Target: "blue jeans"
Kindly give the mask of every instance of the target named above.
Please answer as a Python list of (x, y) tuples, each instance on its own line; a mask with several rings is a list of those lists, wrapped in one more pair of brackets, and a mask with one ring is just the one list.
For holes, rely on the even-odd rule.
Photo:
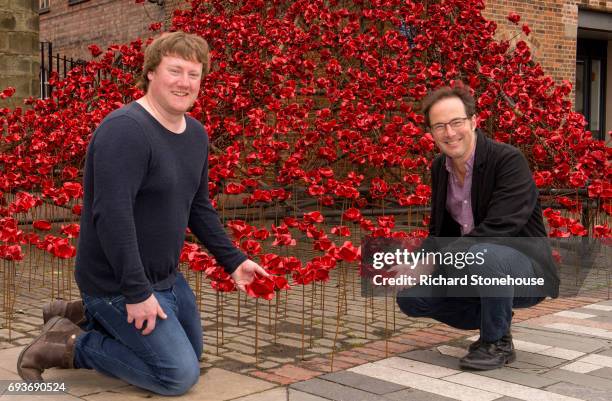
[(202, 353), (203, 343), (202, 330), (199, 311), (196, 306), (195, 295), (182, 275), (179, 273), (175, 284), (171, 289), (153, 292), (167, 316), (165, 320), (157, 318), (155, 329), (148, 335), (144, 335), (132, 324), (127, 323), (127, 316), (124, 297), (120, 295), (113, 297), (94, 297), (82, 294), (87, 316), (89, 320), (85, 329), (91, 329), (76, 339), (74, 364), (76, 368), (93, 369), (109, 376), (121, 379), (135, 386), (163, 395), (179, 395), (185, 393), (198, 381), (200, 374), (199, 359)]
[[(464, 297), (454, 297), (440, 296), (437, 289), (425, 286), (415, 286), (399, 293), (397, 297), (398, 306), (407, 315), (413, 317), (429, 317), (453, 327), (465, 330), (480, 329), (481, 340), (488, 342), (493, 342), (498, 340), (509, 331), (512, 318), (512, 309), (530, 307), (542, 301), (545, 297), (537, 296), (514, 296), (514, 287), (506, 286), (496, 289), (498, 296)], [(479, 267), (482, 274), (488, 277), (504, 277), (508, 274), (512, 277), (536, 277), (531, 260), (519, 251), (506, 246), (486, 243), (470, 247), (469, 252), (476, 253), (486, 248), (488, 252), (484, 265)]]

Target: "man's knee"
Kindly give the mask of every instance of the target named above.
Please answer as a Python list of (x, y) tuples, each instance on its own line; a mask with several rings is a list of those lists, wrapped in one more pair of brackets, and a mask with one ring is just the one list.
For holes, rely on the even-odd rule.
[(422, 298), (403, 296), (399, 295), (397, 298), (397, 303), (401, 311), (408, 316), (413, 317), (427, 317), (431, 314), (431, 309), (428, 303)]
[(200, 376), (200, 370), (199, 361), (194, 357), (187, 361), (181, 361), (181, 363), (171, 369), (166, 370), (163, 376), (159, 377), (163, 390), (162, 395), (172, 396), (176, 396), (184, 394), (190, 390), (197, 382)]

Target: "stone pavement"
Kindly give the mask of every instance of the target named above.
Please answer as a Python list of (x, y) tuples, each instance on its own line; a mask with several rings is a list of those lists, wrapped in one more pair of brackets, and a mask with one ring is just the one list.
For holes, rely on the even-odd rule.
[[(386, 340), (380, 340), (334, 354), (333, 373), (330, 358), (319, 357), (301, 362), (288, 363), (269, 369), (259, 368), (242, 373), (220, 368), (210, 362), (203, 361), (201, 381), (179, 400), (301, 401), (348, 400), (352, 401), (417, 400), (437, 401), (448, 400), (498, 400), (502, 401), (519, 400), (535, 401), (542, 400), (584, 400), (593, 401), (612, 400), (612, 300), (584, 297), (548, 300), (530, 309), (516, 311), (513, 328), (518, 360), (501, 369), (485, 372), (466, 372), (458, 369), (458, 359), (465, 354), (467, 345), (476, 338), (475, 333), (453, 329), (441, 324), (391, 336)], [(66, 394), (2, 395), (11, 380), (17, 380), (15, 362), (21, 347), (12, 347), (0, 351), (0, 401), (11, 400), (118, 400), (167, 399), (135, 388), (117, 380), (105, 377), (91, 371), (50, 369), (45, 374), (46, 381), (64, 381), (69, 388)]]

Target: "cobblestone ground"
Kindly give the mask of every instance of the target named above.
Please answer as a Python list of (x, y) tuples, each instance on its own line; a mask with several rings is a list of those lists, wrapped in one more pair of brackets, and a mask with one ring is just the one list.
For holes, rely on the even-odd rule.
[[(608, 400), (612, 391), (612, 303), (609, 299), (609, 270), (592, 270), (580, 283), (582, 289), (578, 296), (545, 301), (535, 307), (517, 311), (512, 325), (518, 354), (517, 361), (502, 369), (481, 373), (459, 371), (458, 360), (477, 333), (457, 330), (428, 319), (409, 319), (399, 312), (391, 298), (363, 298), (355, 276), (349, 271), (339, 274), (335, 271), (329, 283), (303, 288), (299, 285), (270, 302), (247, 299), (234, 293), (218, 297), (206, 282), (199, 291), (205, 346), (201, 381), (182, 399), (213, 400), (385, 400), (514, 400)], [(13, 281), (16, 292), (9, 334), (6, 306), (6, 295), (13, 292), (7, 285), (8, 264), (3, 266), (0, 341), (0, 401), (28, 399), (23, 396), (1, 394), (11, 381), (17, 380), (15, 362), (22, 347), (38, 334), (42, 324), (41, 305), (56, 297), (76, 299), (78, 295), (68, 267), (50, 267), (49, 261), (34, 253), (31, 269), (28, 258), (18, 267)], [(121, 382), (90, 371), (70, 371), (51, 369), (44, 373), (46, 379), (66, 382), (69, 386), (68, 393), (35, 397), (42, 400), (137, 400), (157, 397)], [(193, 289), (197, 287), (195, 273), (186, 272)], [(609, 266), (608, 257), (602, 266)]]

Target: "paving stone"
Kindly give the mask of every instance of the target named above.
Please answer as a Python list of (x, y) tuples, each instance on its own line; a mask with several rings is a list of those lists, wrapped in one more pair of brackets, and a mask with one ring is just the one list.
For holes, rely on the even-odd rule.
[(78, 397), (82, 397), (91, 394), (98, 393), (104, 391), (110, 391), (122, 388), (128, 386), (128, 383), (118, 379), (106, 376), (93, 370), (83, 369), (65, 369), (51, 368), (44, 371), (43, 376), (44, 380), (50, 382), (61, 382), (66, 384), (68, 393)]
[(535, 388), (542, 388), (558, 382), (558, 380), (543, 377), (531, 372), (529, 373), (525, 373), (515, 369), (507, 367), (501, 367), (503, 368), (488, 371), (472, 372), (476, 374), (488, 377)]
[(573, 309), (573, 311), (581, 313), (592, 314), (601, 317), (612, 317), (612, 310), (609, 311), (597, 309), (592, 309), (581, 307), (579, 308)]
[(586, 357), (580, 359), (581, 362), (590, 363), (596, 365), (598, 365), (604, 367), (612, 367), (612, 356), (607, 356), (599, 354), (591, 354), (591, 355), (584, 356)]
[(257, 370), (250, 372), (250, 375), (259, 378), (272, 382), (276, 384), (287, 385), (292, 383), (296, 381), (295, 380), (282, 376), (271, 373), (267, 371), (262, 371)]
[(445, 355), (457, 358), (461, 358), (467, 355), (468, 351), (466, 349), (447, 345), (444, 345), (436, 347), (436, 350), (442, 354)]
[(274, 374), (287, 377), (296, 380), (307, 380), (319, 375), (321, 373), (299, 367), (291, 364), (288, 364), (272, 370), (269, 372)]
[(349, 400), (354, 401), (384, 401), (385, 397), (333, 382), (316, 378), (313, 379), (293, 384), (292, 383), (291, 388), (319, 396), (324, 398), (341, 401)]
[(557, 394), (538, 389), (525, 386), (479, 375), (465, 372), (457, 375), (450, 376), (444, 379), (454, 383), (465, 385), (486, 391), (494, 392), (511, 397), (514, 397), (522, 400), (531, 401), (535, 400), (544, 401), (577, 401), (578, 399)]
[(448, 368), (403, 357), (392, 357), (390, 358), (384, 359), (374, 363), (374, 365), (386, 366), (430, 377), (439, 378), (459, 373), (459, 370)]
[[(9, 371), (4, 369), (0, 369), (0, 382), (4, 381), (17, 380), (21, 380), (17, 373)], [(1, 390), (0, 393), (1, 395)]]
[(609, 391), (587, 387), (572, 383), (561, 382), (548, 387), (547, 387), (546, 391), (551, 391), (556, 393), (578, 398), (583, 400), (594, 401), (612, 401), (612, 395)]
[(512, 397), (505, 396), (500, 398), (499, 398), (494, 401), (521, 401), (520, 399)]
[(568, 349), (556, 347), (552, 347), (545, 350), (536, 353), (542, 355), (549, 356), (567, 360), (572, 360), (576, 359), (585, 355), (585, 353)]
[(267, 369), (274, 368), (280, 365), (278, 363), (271, 361), (265, 361), (257, 364), (257, 368), (260, 369)]
[(577, 373), (589, 373), (589, 372), (597, 370), (601, 368), (599, 365), (595, 365), (588, 363), (577, 361), (563, 366), (559, 369), (570, 371)]
[(594, 317), (596, 317), (596, 315), (572, 311), (562, 311), (560, 312), (554, 313), (555, 316), (568, 317), (568, 318), (581, 319), (586, 319)]
[(227, 358), (246, 364), (255, 364), (256, 360), (254, 356), (255, 355), (247, 355), (237, 352), (228, 352), (223, 354), (223, 358)]
[(4, 369), (14, 373), (17, 373), (16, 363), (19, 355), (23, 347), (13, 347), (0, 351), (0, 369)]
[(326, 380), (372, 393), (380, 395), (399, 391), (405, 389), (406, 387), (397, 384), (348, 371), (339, 371), (341, 372), (329, 373), (319, 377)]
[(453, 401), (457, 398), (452, 398), (441, 396), (436, 394), (415, 389), (411, 388), (407, 388), (407, 389), (399, 391), (393, 393), (385, 394), (385, 398), (398, 401), (403, 401), (407, 400), (414, 401)]
[(520, 351), (516, 351), (517, 361), (521, 362), (525, 362), (536, 365), (544, 367), (552, 368), (566, 362), (566, 360), (527, 352), (522, 351), (518, 350)]
[[(277, 339), (277, 344), (281, 344), (287, 346), (295, 348), (300, 348), (301, 350), (302, 345), (301, 341), (294, 340), (285, 338), (281, 338)], [(305, 339), (305, 344), (307, 340), (308, 339)]]
[(604, 350), (597, 353), (599, 355), (603, 355), (607, 356), (612, 357), (612, 348), (610, 349)]
[(609, 305), (605, 303), (600, 303), (598, 304), (586, 305), (582, 308), (589, 309), (606, 311), (612, 311), (612, 305)]
[(544, 377), (572, 383), (576, 384), (608, 391), (612, 391), (612, 380), (599, 377), (589, 374), (582, 374), (560, 369), (555, 369), (541, 375)]
[(307, 393), (293, 389), (289, 388), (288, 391), (288, 401), (327, 401), (329, 400), (321, 397), (320, 397)]
[(495, 393), (481, 390), (471, 387), (450, 383), (447, 379), (455, 376), (449, 376), (442, 380), (421, 375), (388, 367), (375, 365), (371, 363), (349, 369), (350, 371), (388, 381), (398, 384), (439, 395), (464, 401), (487, 401), (499, 398), (502, 395)]
[(609, 323), (612, 321), (612, 317), (610, 316), (594, 316), (596, 317), (589, 318), (588, 321), (598, 322), (605, 323)]
[(547, 345), (525, 341), (517, 339), (512, 339), (515, 346), (515, 349), (527, 352), (535, 353), (539, 353), (546, 350), (551, 348), (551, 345)]
[(588, 372), (588, 374), (606, 379), (612, 379), (612, 368), (604, 367), (606, 368), (602, 368)]
[(576, 324), (562, 323), (552, 323), (544, 325), (544, 327), (579, 334), (597, 337), (608, 339), (612, 339), (612, 331), (607, 330), (599, 328), (585, 326), (581, 326)]
[(274, 357), (267, 358), (275, 362), (281, 363), (285, 363), (294, 362), (294, 358), (290, 358)]
[(426, 350), (418, 350), (412, 351), (398, 355), (401, 357), (423, 362), (451, 369), (459, 370), (459, 362), (458, 358), (442, 354), (434, 349), (430, 349)]
[[(255, 350), (254, 346), (250, 346), (238, 343), (225, 343), (224, 346), (228, 349), (234, 352), (238, 352), (247, 354), (251, 355), (255, 355)], [(264, 346), (263, 344), (260, 346)]]
[(247, 396), (234, 399), (233, 401), (287, 401), (287, 389), (283, 387), (278, 387), (258, 393), (252, 394)]
[(0, 401), (22, 401), (26, 400), (30, 397), (30, 399), (36, 399), (38, 398), (43, 399), (46, 401), (79, 401), (83, 399), (78, 398), (69, 394), (63, 393), (58, 393), (51, 395), (44, 395), (40, 397), (29, 395), (0, 395)]
[(595, 351), (608, 346), (608, 343), (604, 340), (576, 336), (571, 334), (539, 330), (532, 330), (521, 327), (519, 330), (513, 330), (513, 338), (539, 344), (559, 347), (587, 353)]

